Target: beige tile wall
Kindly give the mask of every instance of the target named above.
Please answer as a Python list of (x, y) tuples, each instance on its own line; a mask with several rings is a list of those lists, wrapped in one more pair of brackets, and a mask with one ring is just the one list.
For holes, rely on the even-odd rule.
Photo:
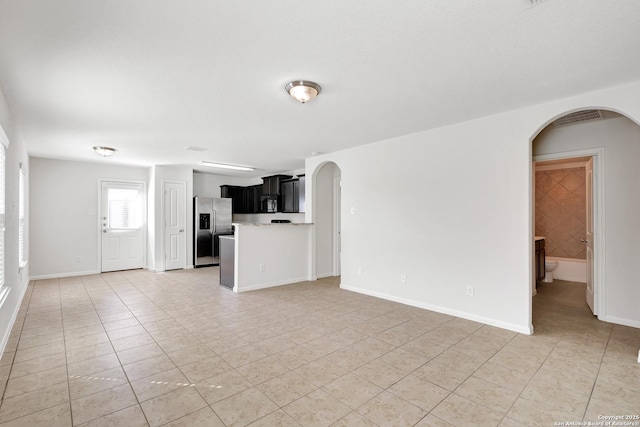
[(546, 255), (551, 256), (578, 259), (585, 259), (586, 255), (585, 246), (580, 240), (585, 238), (586, 222), (586, 214), (585, 167), (542, 171), (536, 172), (535, 207), (535, 234), (539, 236), (545, 236)]

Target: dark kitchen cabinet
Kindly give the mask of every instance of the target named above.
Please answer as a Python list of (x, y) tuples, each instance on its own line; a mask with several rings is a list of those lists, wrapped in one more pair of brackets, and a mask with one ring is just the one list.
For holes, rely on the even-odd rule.
[(305, 186), (305, 177), (303, 175), (296, 179), (282, 181), (281, 185), (282, 199), (282, 212), (289, 213), (295, 213), (304, 212)]
[(246, 189), (245, 187), (226, 185), (221, 185), (221, 197), (226, 198), (232, 198), (232, 211), (234, 214), (239, 213), (246, 213)]
[[(299, 179), (291, 180), (292, 176), (288, 175), (276, 175), (262, 178), (264, 183), (247, 187), (229, 185), (221, 185), (221, 198), (232, 198), (232, 210), (233, 214), (247, 214), (280, 212), (303, 212), (300, 208), (300, 191), (304, 191), (303, 187), (300, 187), (300, 182), (304, 177)], [(284, 206), (281, 187), (284, 182), (291, 182), (285, 187), (288, 193), (286, 210), (284, 210)], [(304, 198), (304, 193), (302, 193), (302, 201)]]
[(263, 192), (263, 185), (255, 185), (246, 188), (245, 195), (245, 213), (262, 213), (262, 205), (261, 200)]
[(543, 280), (545, 276), (545, 239), (535, 240), (535, 247), (536, 269), (536, 281), (538, 282)]
[(263, 212), (261, 200), (262, 198), (262, 185), (253, 185), (255, 186), (246, 187), (227, 185), (221, 185), (221, 198), (232, 198), (232, 210), (233, 214), (244, 214), (259, 213)]
[(273, 175), (275, 176), (263, 177), (263, 195), (268, 196), (281, 195), (281, 185), (282, 181), (293, 177), (289, 175)]
[(282, 207), (282, 212), (287, 213), (292, 213), (298, 211), (297, 197), (298, 193), (298, 180), (286, 180), (281, 183)]

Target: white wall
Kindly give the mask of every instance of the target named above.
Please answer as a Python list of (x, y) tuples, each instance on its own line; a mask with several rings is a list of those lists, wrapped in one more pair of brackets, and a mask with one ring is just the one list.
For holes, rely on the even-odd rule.
[[(261, 226), (245, 225), (237, 225), (235, 233), (235, 291), (240, 292), (298, 282), (310, 279), (310, 272), (311, 236), (313, 225), (270, 224)], [(260, 268), (261, 263), (265, 267), (263, 272)]]
[[(568, 112), (591, 107), (607, 107), (640, 120), (640, 81), (631, 84), (588, 93), (577, 96), (312, 158), (306, 160), (307, 191), (314, 192), (313, 174), (322, 162), (333, 161), (340, 167), (342, 174), (342, 287), (526, 333), (532, 333), (531, 313), (532, 243), (533, 234), (531, 210), (531, 139), (549, 122)], [(607, 305), (607, 316), (628, 317), (628, 321), (640, 321), (640, 312), (630, 313), (625, 304), (613, 302)], [(620, 300), (635, 301), (639, 299), (627, 288)], [(306, 221), (315, 221), (315, 209), (312, 205)], [(474, 297), (465, 296), (467, 285), (474, 286)], [(401, 275), (407, 275), (407, 284), (400, 283)], [(313, 196), (308, 194), (308, 203), (313, 203)], [(620, 267), (630, 273), (629, 265)], [(625, 216), (625, 223), (634, 220)], [(362, 275), (356, 273), (360, 266)]]
[(147, 251), (146, 268), (151, 271), (154, 271), (157, 257), (157, 241), (161, 240), (160, 236), (156, 236), (156, 226), (157, 222), (155, 209), (158, 198), (156, 196), (157, 192), (156, 177), (156, 168), (153, 167), (148, 168), (147, 183), (147, 234)]
[[(32, 157), (30, 163), (30, 246), (31, 278), (59, 277), (86, 274), (94, 274), (100, 271), (99, 230), (98, 200), (99, 196), (99, 179), (147, 181), (148, 175), (148, 168), (114, 165), (107, 159), (95, 162), (82, 162), (48, 159)], [(76, 262), (77, 255), (81, 257), (81, 262)]]
[(248, 186), (258, 184), (262, 182), (261, 178), (256, 179), (209, 174), (194, 172), (193, 175), (193, 195), (203, 197), (220, 197), (220, 185), (227, 185)]
[(29, 260), (29, 228), (28, 223), (30, 212), (28, 200), (30, 173), (30, 166), (26, 146), (14, 124), (13, 118), (4, 97), (4, 94), (0, 88), (0, 125), (4, 131), (9, 141), (9, 145), (6, 151), (5, 202), (5, 283), (12, 288), (0, 311), (0, 358), (4, 350), (11, 351), (17, 346), (17, 339), (9, 339), (12, 326), (17, 315), (23, 297), (28, 285), (30, 264), (26, 265), (21, 271), (18, 267), (18, 236), (19, 166), (21, 162), (26, 167), (27, 173), (26, 180), (27, 188), (25, 252)]
[(606, 288), (604, 313), (600, 317), (615, 323), (622, 323), (640, 327), (640, 316), (638, 312), (638, 302), (640, 302), (640, 287), (637, 282), (640, 275), (640, 198), (640, 168), (638, 164), (640, 157), (640, 126), (625, 117), (589, 122), (577, 125), (556, 128), (551, 126), (544, 130), (534, 141), (534, 155), (557, 153), (593, 148), (604, 147), (605, 237), (605, 276)]

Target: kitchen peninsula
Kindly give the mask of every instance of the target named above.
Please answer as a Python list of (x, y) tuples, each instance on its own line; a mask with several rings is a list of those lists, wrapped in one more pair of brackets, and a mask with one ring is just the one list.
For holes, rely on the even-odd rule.
[(255, 223), (232, 223), (235, 228), (233, 270), (233, 292), (241, 292), (294, 283), (313, 279), (311, 254), (312, 236), (314, 224), (308, 223), (275, 223), (271, 224)]

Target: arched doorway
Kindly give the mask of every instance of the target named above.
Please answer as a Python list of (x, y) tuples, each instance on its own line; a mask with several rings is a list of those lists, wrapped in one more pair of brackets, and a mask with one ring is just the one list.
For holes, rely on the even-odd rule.
[[(630, 197), (640, 177), (634, 162), (640, 155), (640, 126), (622, 114), (606, 109), (589, 108), (571, 111), (552, 118), (532, 137), (532, 197), (531, 201), (532, 217), (532, 234), (536, 235), (540, 228), (536, 227), (536, 220), (540, 220), (540, 212), (537, 206), (544, 203), (536, 184), (536, 162), (542, 162), (544, 166), (563, 168), (568, 165), (574, 167), (583, 161), (591, 159), (593, 163), (592, 212), (594, 237), (587, 238), (587, 230), (583, 233), (575, 233), (568, 229), (562, 231), (565, 235), (560, 239), (586, 245), (585, 280), (588, 285), (584, 303), (588, 298), (589, 281), (592, 277), (593, 301), (590, 305), (594, 314), (601, 320), (629, 325), (629, 320), (634, 318), (632, 309), (627, 302), (630, 284), (635, 276), (634, 269), (624, 259), (633, 255), (633, 235), (640, 235), (640, 223), (633, 219), (640, 215), (640, 203), (637, 197)], [(563, 254), (558, 257), (561, 263), (571, 268), (579, 265), (571, 256)], [(555, 205), (562, 207), (563, 198), (571, 191), (561, 187), (556, 193)], [(589, 278), (588, 254), (589, 244), (593, 252), (593, 274)], [(567, 168), (559, 176), (563, 179), (565, 173), (569, 173)], [(531, 319), (535, 327), (535, 316)], [(561, 183), (557, 178), (555, 184)], [(585, 216), (589, 213), (586, 207)]]
[(313, 178), (313, 221), (315, 225), (315, 267), (316, 277), (321, 278), (335, 276), (340, 276), (340, 256), (341, 240), (340, 211), (341, 189), (340, 185), (341, 171), (337, 164), (327, 161), (316, 168)]

